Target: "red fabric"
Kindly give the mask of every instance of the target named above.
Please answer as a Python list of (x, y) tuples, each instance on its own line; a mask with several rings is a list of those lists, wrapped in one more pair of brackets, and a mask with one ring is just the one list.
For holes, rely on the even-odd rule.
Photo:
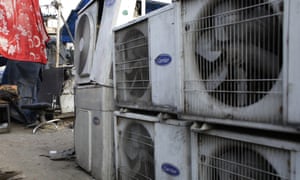
[(22, 61), (36, 62), (46, 64), (47, 60), (46, 53), (46, 43), (49, 39), (43, 21), (39, 5), (39, 0), (0, 0), (0, 54), (5, 57), (10, 59)]

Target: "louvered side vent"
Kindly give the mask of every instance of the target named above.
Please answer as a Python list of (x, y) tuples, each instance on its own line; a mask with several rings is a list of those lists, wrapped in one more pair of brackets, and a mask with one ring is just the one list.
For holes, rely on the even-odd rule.
[(137, 108), (147, 106), (147, 104), (151, 103), (151, 95), (149, 73), (148, 43), (148, 28), (147, 21), (143, 21), (120, 30), (115, 33), (115, 60), (116, 84), (117, 104), (120, 106), (127, 106)]
[(286, 180), (291, 179), (290, 170), (290, 159), (291, 153), (290, 151), (266, 146), (258, 145), (241, 141), (218, 137), (210, 135), (199, 135), (198, 172), (199, 179), (220, 180), (244, 179), (267, 180)]
[(185, 105), (184, 109), (185, 113), (193, 115), (225, 119), (241, 120), (277, 124), (281, 124), (282, 114), (282, 78), (283, 56), (283, 8), (284, 2), (281, 0), (253, 0), (249, 1), (239, 0), (227, 0), (221, 1), (214, 0), (198, 3), (199, 13), (192, 15), (192, 5), (197, 3), (186, 2), (183, 6), (186, 11), (184, 19), (184, 31), (185, 71), (184, 91)]

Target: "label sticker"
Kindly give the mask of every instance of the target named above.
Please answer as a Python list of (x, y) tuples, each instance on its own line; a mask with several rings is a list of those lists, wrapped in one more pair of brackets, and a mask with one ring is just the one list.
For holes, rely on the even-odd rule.
[(96, 125), (100, 125), (100, 119), (98, 117), (94, 117), (93, 119), (93, 123)]

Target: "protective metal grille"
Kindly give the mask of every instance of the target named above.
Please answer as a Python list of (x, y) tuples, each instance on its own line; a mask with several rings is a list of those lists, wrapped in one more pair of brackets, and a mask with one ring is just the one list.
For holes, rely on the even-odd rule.
[[(239, 0), (229, 0), (219, 1), (215, 0), (208, 3), (197, 16), (197, 19), (185, 21), (185, 42), (184, 47), (186, 55), (185, 61), (186, 65), (185, 76), (185, 96), (194, 96), (195, 102), (189, 105), (189, 109), (198, 106), (197, 101), (197, 97), (201, 97), (203, 93), (208, 95), (217, 102), (229, 107), (243, 107), (251, 105), (261, 100), (268, 94), (272, 94), (275, 96), (281, 96), (283, 90), (279, 89), (274, 89), (274, 86), (282, 81), (281, 75), (283, 50), (282, 44), (283, 14), (283, 0), (253, 0), (249, 1)], [(187, 11), (189, 10), (187, 5)]]
[[(83, 14), (80, 18), (76, 32), (76, 49), (79, 53), (80, 51), (79, 55), (75, 56), (76, 60), (77, 62), (78, 60), (78, 65), (77, 70), (78, 74), (82, 74), (83, 72), (85, 67), (90, 65), (86, 64), (91, 62), (87, 62), (90, 61), (91, 61), (88, 56), (91, 55), (88, 53), (92, 52), (89, 50), (93, 48), (91, 41), (92, 35), (91, 36), (92, 31), (91, 28), (94, 28), (89, 24), (93, 24), (89, 21), (91, 21), (91, 19), (87, 14)], [(87, 75), (85, 74), (83, 74), (83, 75)]]
[(233, 179), (242, 180), (286, 180), (290, 179), (289, 168), (289, 164), (290, 152), (286, 150), (278, 149), (235, 140), (206, 135), (200, 135), (199, 142), (198, 167), (198, 173), (199, 179), (222, 180), (235, 180)]
[(148, 130), (141, 124), (137, 122), (132, 122), (126, 127), (124, 131), (119, 134), (119, 157), (118, 176), (120, 180), (150, 180), (154, 179), (155, 175), (154, 170), (154, 143)]
[(147, 24), (148, 23), (144, 22), (124, 29), (116, 33), (116, 37), (115, 50), (116, 48), (115, 57), (116, 86), (117, 92), (117, 98), (118, 102), (133, 103), (145, 102), (149, 102), (149, 70), (148, 47), (148, 39)]

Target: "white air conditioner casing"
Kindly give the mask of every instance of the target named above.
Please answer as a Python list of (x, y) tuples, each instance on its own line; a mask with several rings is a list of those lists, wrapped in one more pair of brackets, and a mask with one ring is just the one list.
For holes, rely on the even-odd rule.
[(74, 133), (74, 141), (77, 163), (84, 169), (97, 179), (114, 179), (114, 150), (113, 145), (114, 139), (113, 116), (113, 88), (96, 85), (91, 85), (89, 86), (80, 86), (75, 89), (75, 93), (76, 115)]
[[(136, 0), (123, 1), (119, 0), (109, 0), (101, 2), (103, 6), (100, 27), (99, 26), (98, 36), (90, 39), (93, 47), (87, 54), (89, 58), (83, 69), (86, 73), (81, 77), (77, 72), (77, 85), (75, 88), (75, 100), (76, 114), (74, 134), (75, 140), (75, 149), (77, 157), (77, 161), (80, 166), (91, 174), (94, 178), (107, 180), (111, 179), (115, 179), (114, 149), (113, 146), (114, 142), (113, 115), (114, 105), (112, 81), (112, 61), (113, 63), (112, 44), (113, 40), (112, 33), (112, 28), (117, 24), (121, 24), (133, 19), (133, 14), (136, 2)], [(95, 16), (97, 11), (90, 11)], [(79, 62), (75, 62), (75, 66), (78, 66)], [(88, 13), (86, 9), (83, 13)], [(86, 27), (81, 28), (86, 29)], [(97, 43), (95, 40), (97, 38)], [(95, 33), (90, 34), (94, 35)]]
[(220, 1), (216, 0), (180, 1), (182, 19), (182, 51), (184, 67), (181, 101), (180, 118), (194, 120), (238, 126), (255, 127), (274, 129), (280, 129), (288, 125), (299, 124), (300, 111), (297, 110), (297, 103), (300, 99), (300, 84), (298, 80), (300, 76), (298, 69), (299, 64), (298, 57), (300, 57), (300, 37), (298, 33), (300, 29), (298, 21), (300, 14), (298, 8), (300, 2), (296, 0), (279, 0), (251, 1), (247, 2), (231, 0)]
[(112, 29), (117, 25), (120, 25), (130, 21), (134, 18), (134, 12), (136, 4), (136, 0), (129, 0), (125, 1), (117, 0), (115, 1), (105, 1), (102, 14), (100, 26), (97, 39), (95, 51), (93, 57), (92, 65), (91, 69), (90, 80), (95, 82), (101, 85), (112, 86), (113, 82), (112, 61), (113, 63), (113, 33)]
[(115, 94), (116, 104), (120, 107), (124, 107), (136, 109), (176, 113), (179, 99), (178, 92), (178, 70), (177, 45), (178, 21), (176, 21), (177, 10), (175, 5), (171, 4), (132, 21), (124, 25), (118, 27), (114, 29), (114, 35), (115, 43), (114, 52)]
[(75, 35), (75, 45), (74, 55), (75, 77), (75, 84), (85, 84), (90, 82), (90, 75), (93, 62), (93, 56), (94, 54), (97, 35), (98, 12), (99, 8), (98, 1), (93, 0), (89, 3), (79, 12), (77, 22), (76, 20)]
[(212, 129), (205, 131), (201, 130), (195, 123), (192, 127), (191, 143), (192, 155), (192, 179), (195, 180), (205, 179), (216, 180), (221, 179), (225, 180), (234, 179), (257, 179), (255, 180), (283, 179), (296, 180), (300, 178), (299, 164), (300, 154), (300, 143), (286, 140), (282, 140), (258, 135), (241, 133), (230, 131)]
[(190, 174), (190, 124), (184, 121), (172, 120), (172, 119), (160, 121), (159, 117), (140, 114), (115, 112), (115, 141), (116, 163), (116, 175), (118, 180), (134, 179), (135, 178), (140, 180), (147, 179), (171, 179), (190, 180)]

